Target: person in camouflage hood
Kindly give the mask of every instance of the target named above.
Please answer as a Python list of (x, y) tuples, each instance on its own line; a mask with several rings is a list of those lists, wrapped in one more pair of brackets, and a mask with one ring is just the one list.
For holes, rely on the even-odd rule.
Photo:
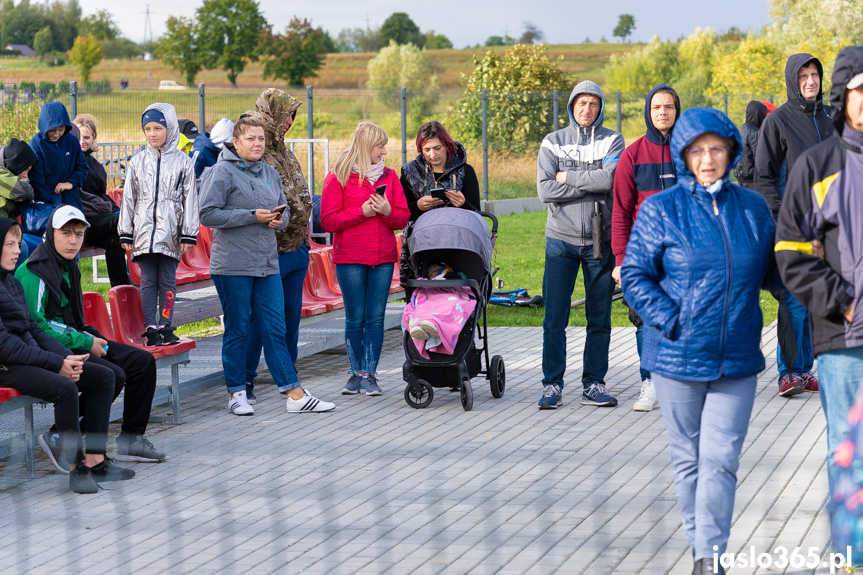
[[(261, 118), (265, 126), (266, 146), (262, 160), (274, 168), (280, 175), (282, 188), (287, 206), (288, 224), (284, 230), (276, 231), (280, 272), (284, 291), (287, 345), (292, 360), (296, 363), (298, 352), (298, 335), (302, 304), (302, 288), (309, 263), (309, 245), (307, 225), (312, 206), (309, 188), (296, 157), (284, 142), (285, 135), (292, 125), (301, 102), (280, 89), (271, 88), (264, 91), (256, 101), (256, 109), (248, 114)], [(246, 375), (247, 400), (253, 405), (256, 401), (253, 389), (258, 365), (261, 357), (262, 343), (257, 329), (251, 326), (247, 352)]]

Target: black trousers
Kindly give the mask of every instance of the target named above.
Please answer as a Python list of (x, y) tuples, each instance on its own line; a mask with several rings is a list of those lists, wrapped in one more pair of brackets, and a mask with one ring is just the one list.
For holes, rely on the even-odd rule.
[(112, 287), (119, 285), (130, 285), (126, 259), (126, 253), (120, 245), (117, 229), (119, 213), (90, 215), (88, 221), (90, 225), (85, 232), (85, 243), (104, 249), (109, 279)]
[[(121, 433), (132, 436), (145, 434), (156, 386), (156, 369), (155, 358), (148, 352), (120, 342), (109, 341), (107, 356), (100, 358), (91, 354), (87, 362), (113, 371), (114, 383), (112, 401), (118, 397), (125, 387), (125, 392)], [(89, 410), (89, 402), (82, 397), (79, 411), (83, 414)]]
[(81, 392), (80, 401), (88, 403), (88, 412), (81, 426), (88, 428), (86, 452), (93, 454), (106, 454), (110, 407), (113, 400), (114, 386), (114, 374), (105, 367), (87, 362), (84, 366), (81, 377), (75, 382), (68, 378), (42, 368), (31, 366), (9, 366), (4, 370), (0, 370), (0, 386), (13, 388), (24, 394), (52, 403), (55, 411), (55, 425), (62, 438), (64, 452), (69, 463), (83, 460), (81, 434), (79, 427), (79, 392)]

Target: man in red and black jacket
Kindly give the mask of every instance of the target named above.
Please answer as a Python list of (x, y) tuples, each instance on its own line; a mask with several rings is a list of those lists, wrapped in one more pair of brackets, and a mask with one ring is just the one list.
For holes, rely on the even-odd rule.
[[(646, 134), (632, 144), (622, 153), (614, 178), (612, 225), (612, 249), (615, 256), (615, 267), (612, 273), (614, 279), (620, 284), (620, 271), (626, 252), (626, 246), (640, 206), (645, 199), (676, 184), (676, 174), (669, 147), (672, 130), (680, 113), (680, 101), (677, 93), (669, 85), (661, 84), (651, 90), (646, 99), (645, 112)], [(642, 382), (640, 396), (632, 408), (636, 411), (651, 411), (658, 403), (649, 371), (641, 367), (640, 373)], [(636, 313), (630, 309), (630, 319), (637, 328), (636, 335), (637, 349), (640, 356), (642, 348), (642, 322)]]
[[(863, 373), (863, 314), (857, 309), (863, 292), (863, 189), (863, 45), (842, 48), (836, 59), (832, 79), (830, 102), (834, 109), (832, 120), (837, 135), (803, 152), (790, 172), (777, 224), (775, 249), (777, 265), (786, 288), (808, 310), (811, 320), (813, 349), (818, 359), (821, 400), (827, 422), (828, 474), (832, 494), (840, 468), (834, 454), (849, 430), (849, 416)], [(823, 253), (817, 256), (812, 244), (817, 239), (823, 247)]]

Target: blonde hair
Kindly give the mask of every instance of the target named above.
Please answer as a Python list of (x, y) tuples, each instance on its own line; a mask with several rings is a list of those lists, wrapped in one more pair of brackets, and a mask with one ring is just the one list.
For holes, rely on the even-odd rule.
[(85, 113), (77, 115), (73, 121), (74, 124), (80, 127), (86, 127), (92, 134), (95, 141), (97, 138), (96, 119), (94, 116)]
[(341, 185), (345, 186), (355, 165), (357, 166), (360, 182), (365, 179), (365, 175), (371, 167), (371, 152), (374, 147), (384, 145), (388, 142), (388, 138), (384, 130), (372, 122), (362, 121), (358, 125), (351, 137), (348, 147), (339, 154), (333, 164), (332, 171), (336, 176)]
[(251, 127), (259, 127), (263, 129), (266, 129), (263, 121), (257, 116), (250, 113), (245, 113), (239, 117), (238, 121), (234, 125), (232, 134), (234, 138), (238, 139), (248, 131)]
[(14, 239), (21, 240), (23, 237), (23, 230), (21, 226), (18, 222), (13, 222), (15, 223), (11, 224), (7, 230), (7, 235), (11, 234)]

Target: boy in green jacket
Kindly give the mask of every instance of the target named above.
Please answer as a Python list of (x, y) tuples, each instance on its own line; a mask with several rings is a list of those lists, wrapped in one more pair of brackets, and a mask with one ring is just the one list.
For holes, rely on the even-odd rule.
[[(61, 205), (51, 214), (43, 241), (14, 275), (23, 284), (28, 310), (39, 327), (65, 347), (77, 353), (90, 353), (88, 361), (111, 369), (115, 376), (114, 400), (125, 389), (123, 420), (120, 435), (117, 439), (117, 460), (126, 461), (159, 462), (167, 459), (166, 454), (160, 452), (143, 436), (146, 430), (156, 385), (156, 371), (155, 358), (149, 352), (123, 343), (106, 340), (94, 327), (85, 325), (80, 273), (76, 260), (88, 224), (82, 212), (73, 206)], [(80, 412), (85, 412), (83, 403)]]

